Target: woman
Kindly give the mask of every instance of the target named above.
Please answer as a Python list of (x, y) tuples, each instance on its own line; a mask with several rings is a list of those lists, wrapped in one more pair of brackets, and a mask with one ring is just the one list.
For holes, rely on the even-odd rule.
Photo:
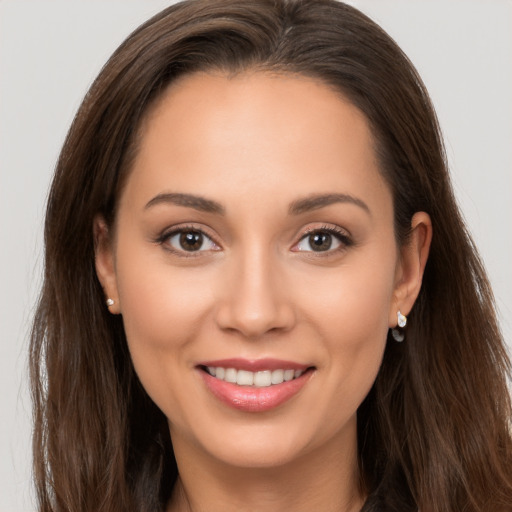
[(41, 510), (264, 510), (417, 511), (506, 511), (512, 502), (511, 406), (506, 384), (509, 363), (496, 322), (490, 287), (453, 199), (436, 118), (425, 89), (409, 61), (383, 31), (355, 9), (334, 1), (198, 1), (171, 6), (135, 31), (113, 55), (90, 90), (75, 119), (59, 159), (47, 210), (45, 283), (33, 331), (31, 359), (35, 402), (35, 474)]

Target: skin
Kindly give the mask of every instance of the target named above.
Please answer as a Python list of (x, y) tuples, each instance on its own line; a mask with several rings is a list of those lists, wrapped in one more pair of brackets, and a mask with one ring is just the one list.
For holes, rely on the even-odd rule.
[[(421, 212), (413, 216), (411, 242), (399, 248), (394, 237), (392, 194), (378, 170), (368, 123), (360, 111), (324, 83), (298, 76), (248, 72), (233, 77), (200, 73), (185, 77), (171, 86), (148, 113), (141, 128), (141, 145), (121, 198), (113, 233), (99, 216), (95, 223), (97, 273), (107, 296), (113, 298), (112, 314), (122, 314), (131, 356), (143, 386), (168, 419), (180, 475), (168, 510), (206, 511), (359, 510), (365, 498), (358, 485), (356, 411), (373, 384), (382, 359), (388, 329), (397, 325), (397, 309), (408, 315), (419, 291), (431, 237), (430, 218)], [(276, 358), (314, 366), (310, 379), (296, 396), (270, 411), (256, 413), (236, 410), (220, 402), (205, 386), (196, 365), (201, 361), (235, 357), (250, 359)], [(156, 196), (169, 193), (192, 194), (218, 202), (225, 211), (221, 214), (158, 200), (146, 206)], [(348, 195), (365, 204), (345, 200), (291, 215), (289, 206), (302, 198), (333, 193)], [(165, 238), (170, 229), (201, 230), (209, 237), (197, 251), (183, 250), (178, 236)], [(337, 229), (343, 235), (340, 241), (332, 234), (330, 250), (314, 251), (307, 230)]]

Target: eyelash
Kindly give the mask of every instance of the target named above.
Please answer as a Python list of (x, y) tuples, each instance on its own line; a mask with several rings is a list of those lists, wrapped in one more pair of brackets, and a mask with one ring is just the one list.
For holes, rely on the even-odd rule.
[[(314, 234), (328, 234), (333, 236), (340, 243), (340, 247), (323, 251), (312, 251), (297, 250), (294, 252), (314, 253), (316, 257), (326, 257), (345, 250), (355, 244), (347, 232), (335, 226), (324, 225), (320, 227), (308, 228), (293, 247), (297, 247), (300, 243), (308, 237)], [(204, 251), (192, 251), (178, 250), (174, 248), (168, 243), (171, 238), (181, 233), (191, 232), (200, 234), (216, 246), (221, 247), (210, 234), (206, 233), (204, 229), (193, 225), (182, 225), (163, 232), (154, 242), (164, 247), (164, 249), (172, 253), (181, 257), (187, 258), (200, 257)]]
[(210, 240), (215, 246), (220, 247), (213, 237), (207, 233), (206, 233), (204, 229), (193, 225), (180, 225), (162, 233), (155, 241), (155, 242), (164, 247), (164, 249), (178, 256), (186, 258), (192, 258), (200, 256), (206, 251), (188, 251), (175, 249), (168, 243), (171, 238), (181, 233), (191, 232), (201, 234), (206, 239)]
[(348, 235), (346, 231), (336, 226), (330, 225), (325, 225), (320, 227), (308, 228), (295, 245), (294, 247), (313, 234), (323, 234), (325, 233), (333, 236), (340, 243), (340, 247), (323, 251), (296, 251), (299, 252), (315, 253), (315, 257), (327, 257), (337, 253), (341, 252), (354, 245), (352, 238)]

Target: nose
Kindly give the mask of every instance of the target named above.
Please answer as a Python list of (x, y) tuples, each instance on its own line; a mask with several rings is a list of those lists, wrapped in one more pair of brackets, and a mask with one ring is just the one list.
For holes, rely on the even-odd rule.
[(234, 260), (223, 280), (224, 286), (222, 297), (217, 306), (216, 313), (217, 324), (221, 329), (236, 332), (249, 339), (256, 339), (270, 332), (285, 332), (290, 330), (295, 322), (295, 314), (292, 302), (289, 297), (290, 292), (278, 263), (269, 256), (268, 251), (261, 249), (250, 251), (244, 256)]

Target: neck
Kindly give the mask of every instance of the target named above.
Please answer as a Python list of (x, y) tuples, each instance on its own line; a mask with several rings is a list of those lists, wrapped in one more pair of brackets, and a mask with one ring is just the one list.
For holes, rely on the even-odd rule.
[(317, 449), (304, 454), (300, 457), (277, 467), (249, 468), (234, 467), (212, 458), (196, 449), (181, 450), (181, 443), (173, 441), (179, 472), (179, 476), (167, 512), (238, 512), (242, 509), (246, 512), (281, 512), (285, 510), (294, 510), (294, 512), (309, 512), (313, 510), (320, 512), (356, 512), (360, 510), (364, 501), (360, 490), (357, 457), (356, 433), (354, 428), (353, 442), (346, 444), (336, 438)]

